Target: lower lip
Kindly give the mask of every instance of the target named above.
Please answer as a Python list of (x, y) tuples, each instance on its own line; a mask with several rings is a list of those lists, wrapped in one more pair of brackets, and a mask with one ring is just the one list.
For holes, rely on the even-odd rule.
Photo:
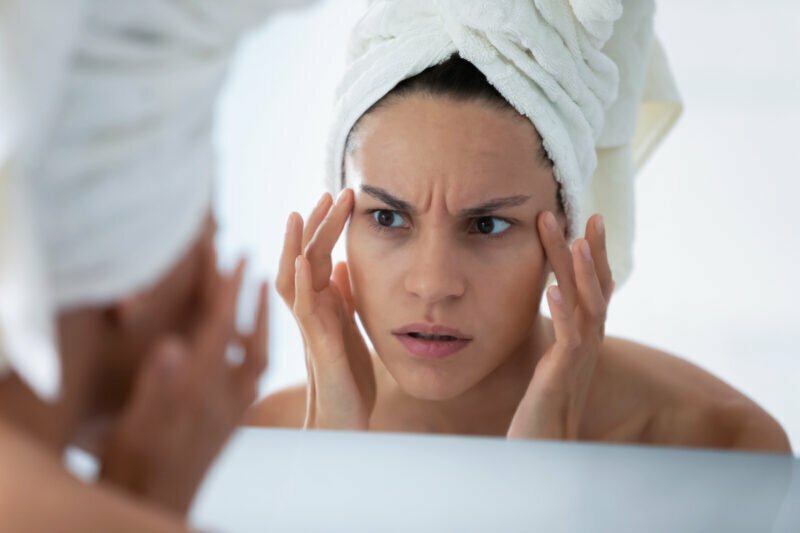
[(465, 348), (471, 341), (463, 339), (448, 341), (428, 340), (416, 338), (406, 335), (394, 335), (405, 347), (412, 355), (422, 359), (444, 359)]

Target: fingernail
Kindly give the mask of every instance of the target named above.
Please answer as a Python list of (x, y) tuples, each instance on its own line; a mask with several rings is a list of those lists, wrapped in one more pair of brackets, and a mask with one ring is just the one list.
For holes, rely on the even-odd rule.
[(554, 215), (548, 211), (545, 215), (545, 224), (548, 229), (555, 232), (558, 228), (557, 222)]
[(297, 256), (297, 257), (295, 261), (295, 270), (299, 273), (302, 268), (303, 263), (302, 260), (302, 256)]
[(341, 202), (343, 199), (348, 189), (346, 188), (345, 188), (341, 190), (338, 195), (336, 201), (337, 204)]
[(323, 203), (325, 203), (329, 196), (329, 194), (328, 193), (324, 193), (321, 197), (316, 206), (317, 208), (323, 205)]
[(591, 262), (592, 260), (591, 250), (586, 240), (582, 240), (579, 245), (582, 254), (584, 258), (587, 262)]
[(551, 299), (555, 302), (559, 304), (562, 302), (562, 296), (559, 288), (555, 285), (548, 288)]
[(602, 215), (599, 215), (596, 219), (596, 220), (595, 224), (596, 230), (600, 236), (603, 236), (605, 231), (604, 224), (604, 220)]

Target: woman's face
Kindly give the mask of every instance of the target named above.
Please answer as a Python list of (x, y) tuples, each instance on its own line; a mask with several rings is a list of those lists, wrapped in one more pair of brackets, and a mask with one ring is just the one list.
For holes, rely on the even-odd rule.
[(347, 233), (347, 254), (356, 309), (375, 348), (387, 369), (408, 394), (422, 399), (441, 400), (454, 398), (476, 385), (512, 355), (528, 348), (549, 270), (535, 223), (543, 209), (557, 213), (557, 191), (551, 168), (540, 160), (540, 140), (531, 122), (509, 110), (501, 110), (479, 101), (458, 101), (444, 97), (414, 95), (401, 97), (362, 118), (345, 161), (348, 184), (356, 190), (355, 208)]

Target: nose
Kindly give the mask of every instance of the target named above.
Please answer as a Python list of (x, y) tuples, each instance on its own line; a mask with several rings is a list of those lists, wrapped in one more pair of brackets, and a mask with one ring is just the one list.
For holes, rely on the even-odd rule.
[(457, 252), (452, 246), (448, 246), (446, 240), (441, 236), (431, 235), (426, 238), (419, 240), (412, 255), (412, 262), (404, 281), (406, 291), (428, 304), (433, 304), (461, 297), (464, 293), (466, 284), (457, 260)]

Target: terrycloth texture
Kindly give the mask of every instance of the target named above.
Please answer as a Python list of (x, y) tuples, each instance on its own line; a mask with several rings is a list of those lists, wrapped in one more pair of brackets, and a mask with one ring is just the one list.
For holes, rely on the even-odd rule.
[(59, 393), (60, 366), (51, 317), (51, 304), (46, 288), (40, 253), (30, 219), (23, 187), (7, 163), (0, 171), (0, 257), (0, 376), (12, 368), (42, 399), (53, 400)]
[(236, 44), (244, 31), (265, 18), (276, 7), (304, 3), (297, 0), (243, 0), (224, 2), (201, 0), (178, 2), (167, 0), (86, 0), (81, 30), (59, 88), (60, 105), (47, 127), (48, 136), (30, 160), (29, 175), (35, 176), (34, 205), (40, 221), (56, 308), (107, 303), (153, 284), (177, 261), (196, 237), (211, 204), (212, 180), (215, 170), (213, 130), (215, 103)]
[[(671, 75), (653, 36), (653, 0), (425, 0), (375, 0), (357, 26), (352, 37), (348, 69), (339, 88), (336, 115), (329, 145), (329, 186), (335, 190), (341, 188), (345, 144), (352, 127), (364, 113), (399, 83), (457, 54), (474, 64), (515, 108), (534, 123), (553, 162), (556, 179), (561, 183), (571, 239), (583, 234), (586, 218), (596, 211), (605, 216), (611, 264), (618, 287), (630, 275), (633, 234), (633, 182), (636, 170), (670, 127), (681, 110)], [(651, 106), (652, 114), (638, 114), (643, 96), (664, 99), (673, 105)]]
[(192, 24), (190, 9), (170, 8), (171, 2), (129, 2), (94, 0), (87, 5), (81, 31), (59, 89), (61, 105), (51, 121), (40, 152), (33, 157), (28, 173), (34, 178), (34, 206), (40, 221), (52, 288), (57, 308), (62, 309), (85, 305), (104, 304), (144, 288), (157, 281), (191, 244), (210, 205), (214, 164), (211, 137), (213, 99), (224, 74), (227, 53), (216, 48), (213, 31), (207, 36)]
[(44, 5), (36, 0), (4, 0), (0, 5), (0, 377), (13, 369), (42, 399), (53, 400), (58, 396), (61, 374), (52, 319), (52, 307), (41, 256), (42, 250), (30, 215), (28, 191), (31, 184), (26, 178), (24, 164), (35, 150), (48, 117), (57, 104), (57, 96), (53, 90), (62, 76), (70, 49), (76, 36), (84, 0), (61, 0)]
[[(32, 218), (38, 228), (38, 240), (23, 243), (33, 251), (40, 246), (47, 288), (30, 278), (32, 294), (50, 294), (55, 311), (86, 305), (102, 305), (143, 290), (158, 281), (192, 244), (211, 205), (212, 179), (215, 169), (212, 135), (216, 99), (239, 37), (277, 9), (312, 3), (305, 0), (6, 0), (0, 3), (2, 51), (1, 80), (21, 85), (13, 99), (0, 87), (0, 141), (7, 139), (7, 155), (15, 159), (14, 177), (30, 190)], [(15, 337), (17, 331), (30, 331), (40, 322), (21, 309), (17, 314), (0, 315), (0, 375), (11, 366), (45, 398), (58, 388), (58, 361), (53, 352), (24, 352), (20, 347), (30, 347), (34, 337)], [(0, 285), (3, 291), (21, 281), (19, 267), (9, 283)], [(20, 110), (11, 135), (8, 114)]]

